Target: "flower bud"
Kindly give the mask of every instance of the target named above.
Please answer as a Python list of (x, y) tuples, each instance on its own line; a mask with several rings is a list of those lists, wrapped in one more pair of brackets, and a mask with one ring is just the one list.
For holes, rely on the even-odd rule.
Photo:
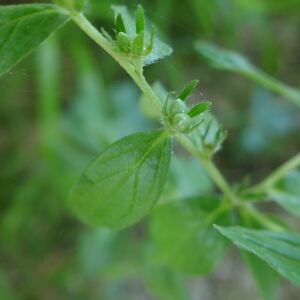
[(175, 130), (179, 132), (184, 133), (188, 131), (190, 129), (191, 123), (192, 122), (190, 117), (187, 114), (183, 113), (179, 113), (175, 115), (172, 120), (172, 124)]
[(169, 114), (172, 116), (174, 116), (179, 113), (185, 113), (187, 111), (187, 107), (185, 103), (181, 100), (179, 99), (175, 99), (177, 100), (172, 101), (169, 108)]

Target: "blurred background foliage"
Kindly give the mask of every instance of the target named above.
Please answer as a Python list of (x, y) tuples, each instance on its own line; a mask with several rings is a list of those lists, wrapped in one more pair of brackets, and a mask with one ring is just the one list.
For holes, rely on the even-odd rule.
[[(156, 261), (152, 255), (152, 245), (149, 237), (148, 218), (133, 228), (117, 232), (106, 229), (91, 228), (80, 223), (67, 211), (66, 202), (70, 189), (87, 163), (106, 146), (122, 136), (156, 126), (151, 120), (144, 117), (138, 104), (140, 92), (120, 67), (72, 24), (69, 24), (0, 80), (0, 299), (102, 299), (106, 300), (123, 299), (223, 299), (261, 299), (247, 270), (240, 262), (236, 250), (228, 251), (225, 258), (208, 277), (183, 275)], [(91, 0), (86, 12), (98, 27), (112, 28), (113, 14), (110, 8), (111, 4), (126, 4), (132, 11), (139, 2), (144, 6), (147, 17), (153, 21), (174, 50), (174, 55), (146, 69), (146, 75), (151, 83), (159, 81), (170, 90), (180, 89), (189, 79), (198, 78), (201, 84), (194, 95), (195, 100), (212, 99), (214, 112), (223, 123), (229, 134), (222, 151), (216, 157), (217, 163), (232, 183), (248, 174), (255, 183), (300, 149), (299, 131), (300, 127), (299, 108), (285, 99), (238, 75), (211, 68), (194, 48), (194, 41), (204, 40), (244, 54), (258, 67), (274, 77), (292, 86), (299, 87), (300, 71), (300, 2), (296, 0), (166, 0), (132, 1)], [(182, 150), (178, 149), (161, 202), (167, 202), (175, 199), (210, 194), (215, 190), (213, 185), (201, 167)], [(300, 299), (296, 289), (284, 281), (278, 299)], [(11, 1), (1, 0), (1, 4), (23, 3), (32, 1)], [(270, 211), (279, 211), (278, 206), (269, 206)]]

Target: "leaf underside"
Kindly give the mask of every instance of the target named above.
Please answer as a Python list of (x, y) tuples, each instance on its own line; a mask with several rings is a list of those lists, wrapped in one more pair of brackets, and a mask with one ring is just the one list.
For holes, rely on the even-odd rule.
[(158, 200), (166, 180), (170, 162), (171, 145), (169, 139), (163, 131), (159, 130), (155, 130), (150, 132), (134, 134), (121, 139), (110, 146), (103, 152), (89, 165), (72, 191), (70, 199), (70, 204), (71, 208), (77, 216), (85, 222), (91, 225), (108, 227), (118, 229), (129, 226), (138, 221), (147, 213)]

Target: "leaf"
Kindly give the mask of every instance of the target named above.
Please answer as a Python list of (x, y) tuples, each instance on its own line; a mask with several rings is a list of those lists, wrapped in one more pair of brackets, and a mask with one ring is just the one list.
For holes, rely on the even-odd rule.
[(203, 101), (195, 105), (189, 110), (188, 115), (192, 118), (208, 110), (211, 106), (211, 102), (207, 101)]
[(153, 264), (152, 265), (150, 260), (150, 264), (146, 266), (144, 273), (145, 281), (147, 285), (151, 290), (151, 291), (155, 296), (160, 297), (157, 299), (170, 300), (186, 300), (190, 299), (190, 297), (186, 287), (185, 288), (184, 276), (181, 275), (165, 267), (159, 265)]
[(121, 14), (118, 14), (116, 17), (115, 26), (117, 33), (121, 32), (126, 33), (126, 30), (124, 22)]
[(136, 13), (136, 33), (138, 34), (144, 31), (145, 27), (144, 13), (143, 8), (141, 5), (138, 5)]
[(208, 62), (212, 66), (218, 69), (230, 71), (238, 73), (248, 78), (268, 89), (285, 97), (295, 104), (300, 106), (300, 90), (294, 88), (282, 83), (269, 75), (260, 70), (250, 62), (247, 58), (236, 52), (219, 48), (212, 44), (207, 42), (202, 41), (198, 41), (195, 43), (195, 47), (198, 53), (202, 55)]
[[(145, 56), (142, 59), (143, 66), (150, 65), (163, 58), (170, 55), (172, 53), (172, 49), (167, 45), (161, 41), (156, 35), (153, 39), (153, 43), (152, 50)], [(112, 8), (116, 16), (117, 15), (121, 14), (125, 25), (128, 36), (134, 39), (136, 32), (136, 24), (135, 20), (129, 13), (125, 6), (114, 5)], [(151, 44), (151, 35), (151, 30), (146, 26), (144, 31), (145, 37), (144, 36), (145, 43), (147, 42)], [(141, 28), (141, 24), (139, 24), (139, 28)]]
[(256, 256), (250, 253), (241, 250), (241, 255), (249, 267), (252, 274), (257, 284), (264, 299), (269, 300), (273, 300), (277, 298), (278, 288), (279, 275), (272, 269), (263, 261)]
[(0, 6), (0, 75), (1, 75), (7, 72), (17, 63), (33, 50), (51, 34), (64, 24), (68, 20), (68, 16), (62, 12), (59, 8), (53, 5), (43, 4), (26, 4), (22, 5), (16, 5)]
[[(242, 257), (246, 263), (255, 281), (263, 299), (269, 300), (273, 300), (277, 299), (279, 288), (280, 279), (281, 279), (280, 275), (271, 268), (267, 263), (251, 253), (241, 250), (240, 253)], [(238, 224), (245, 227), (258, 229), (262, 228), (260, 223), (255, 219), (251, 217), (246, 209), (240, 207), (238, 217)], [(268, 215), (268, 218), (274, 217)], [(275, 223), (278, 220), (274, 220)]]
[(189, 82), (179, 94), (178, 97), (180, 99), (183, 101), (189, 96), (196, 87), (198, 85), (199, 81), (200, 80), (193, 80)]
[[(173, 51), (171, 47), (170, 47), (155, 36), (153, 39), (153, 45), (152, 50), (143, 60), (143, 65), (146, 66), (155, 63), (159, 60), (164, 58), (167, 56), (171, 55), (171, 54)], [(148, 37), (149, 36), (148, 32), (146, 32), (146, 36)]]
[(215, 225), (215, 228), (223, 235), (229, 239), (239, 248), (249, 252), (257, 256), (264, 261), (280, 274), (295, 284), (300, 286), (300, 235), (289, 231), (277, 232), (262, 230), (247, 229), (242, 227), (222, 227)]
[(292, 214), (300, 217), (300, 171), (294, 171), (286, 176), (282, 181), (278, 183), (277, 187), (271, 189), (268, 193), (271, 199), (277, 203), (282, 207)]
[(87, 0), (55, 0), (53, 1), (60, 5), (72, 10), (77, 10), (79, 11), (83, 9), (87, 4)]
[(228, 219), (228, 215), (221, 210), (219, 206), (220, 202), (219, 199), (210, 197), (198, 197), (163, 205), (155, 209), (151, 217), (150, 229), (152, 238), (154, 245), (154, 258), (160, 262), (166, 264), (176, 270), (188, 273), (197, 274), (204, 274), (210, 271), (224, 254), (226, 242), (215, 233), (212, 226), (212, 222), (223, 223), (227, 223)]
[(144, 45), (144, 32), (141, 32), (134, 38), (132, 48), (132, 52), (137, 55), (141, 55), (143, 53)]
[(110, 146), (99, 155), (87, 168), (82, 175), (79, 181), (73, 189), (70, 199), (70, 206), (73, 212), (81, 219), (88, 224), (97, 226), (101, 226), (119, 229), (129, 226), (138, 221), (149, 212), (149, 211), (158, 200), (164, 186), (169, 168), (171, 148), (170, 142), (166, 132), (159, 130), (134, 134), (121, 139)]

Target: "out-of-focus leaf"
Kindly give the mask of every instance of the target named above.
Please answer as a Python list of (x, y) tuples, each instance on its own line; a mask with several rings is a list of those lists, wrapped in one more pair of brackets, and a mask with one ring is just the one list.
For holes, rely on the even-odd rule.
[(15, 300), (19, 299), (15, 293), (12, 287), (11, 287), (7, 277), (5, 273), (0, 268), (0, 298), (4, 300)]
[(216, 229), (223, 235), (229, 239), (239, 248), (257, 256), (268, 264), (281, 275), (297, 285), (300, 285), (300, 235), (289, 231), (280, 232), (276, 232), (265, 230), (258, 230), (248, 229), (241, 227), (225, 227), (215, 226)]
[(170, 167), (170, 172), (164, 194), (163, 194), (162, 198), (162, 202), (176, 199), (181, 198), (187, 198), (199, 196), (199, 195), (204, 196), (209, 194), (213, 192), (214, 186), (212, 182), (206, 173), (204, 169), (195, 158), (189, 157), (184, 157), (177, 155), (173, 155)]
[[(277, 141), (283, 138), (287, 135), (297, 130), (299, 117), (292, 104), (283, 105), (271, 92), (260, 87), (254, 89), (251, 99), (249, 112), (247, 126), (242, 132), (241, 138), (241, 142), (243, 146), (243, 151), (254, 153), (259, 153), (266, 152), (271, 153), (282, 150), (282, 145)], [(266, 117), (266, 110), (272, 117), (273, 118)]]
[(278, 287), (279, 275), (272, 269), (265, 262), (254, 255), (245, 251), (241, 251), (241, 255), (246, 262), (249, 267), (252, 274), (257, 284), (264, 299), (269, 300), (276, 300), (278, 292)]
[(253, 11), (257, 13), (265, 13), (288, 12), (291, 14), (295, 13), (295, 14), (299, 11), (300, 7), (299, 1), (295, 0), (284, 1), (278, 0), (271, 1), (265, 0), (235, 0), (236, 3), (242, 8), (248, 11)]
[(64, 6), (69, 9), (76, 10), (80, 11), (81, 10), (87, 5), (88, 1), (89, 0), (55, 0), (53, 1), (62, 6)]
[(294, 171), (286, 176), (283, 180), (280, 181), (276, 187), (271, 189), (268, 194), (272, 200), (273, 200), (285, 209), (290, 213), (300, 217), (300, 171)]
[(145, 272), (145, 277), (146, 283), (149, 287), (153, 293), (159, 297), (159, 299), (170, 300), (186, 300), (190, 299), (187, 290), (184, 285), (184, 278), (175, 272), (165, 267), (157, 265), (148, 266)]
[(224, 212), (224, 208), (220, 207), (220, 202), (218, 198), (208, 197), (201, 197), (178, 201), (174, 203), (162, 205), (156, 209), (151, 216), (150, 230), (153, 241), (154, 258), (177, 270), (194, 274), (204, 274), (209, 272), (216, 264), (223, 255), (225, 250), (226, 242), (218, 237), (212, 226), (213, 223), (226, 224), (228, 221), (228, 214)]
[[(172, 49), (167, 45), (161, 41), (160, 40), (159, 38), (155, 36), (153, 42), (153, 46), (151, 51), (147, 56), (142, 59), (142, 62), (144, 66), (152, 64), (161, 59), (165, 57), (170, 55), (172, 53)], [(114, 11), (116, 16), (121, 15), (122, 15), (128, 36), (134, 38), (136, 34), (136, 26), (134, 18), (130, 15), (126, 7), (124, 6), (115, 6), (115, 5), (111, 7)], [(144, 35), (145, 33), (145, 41), (150, 41), (151, 39), (151, 30), (149, 30), (146, 25)]]
[(0, 6), (0, 55), (1, 59), (0, 64), (0, 75), (1, 75), (9, 71), (12, 67), (40, 44), (52, 33), (64, 24), (68, 19), (68, 15), (67, 15), (54, 5), (42, 4), (25, 4), (23, 5)]
[(138, 221), (149, 212), (152, 207), (158, 200), (164, 186), (169, 168), (171, 149), (170, 141), (166, 132), (159, 130), (155, 130), (149, 132), (134, 134), (121, 139), (110, 146), (95, 159), (86, 169), (72, 191), (69, 203), (73, 212), (84, 221), (89, 224), (97, 226), (102, 226), (120, 229), (129, 226)]
[(285, 97), (295, 104), (300, 106), (300, 90), (290, 87), (283, 83), (273, 78), (269, 75), (260, 70), (251, 63), (247, 58), (236, 52), (219, 48), (212, 44), (207, 42), (202, 41), (198, 41), (195, 43), (195, 47), (198, 53), (206, 59), (210, 65), (218, 69), (230, 71), (238, 73), (254, 81), (258, 84), (268, 89)]
[(99, 274), (103, 269), (110, 262), (113, 251), (112, 246), (118, 232), (109, 229), (103, 228), (95, 228), (97, 229), (92, 229), (84, 233), (79, 241), (78, 254), (78, 259), (80, 268), (80, 272), (84, 275), (86, 275), (93, 278)]

